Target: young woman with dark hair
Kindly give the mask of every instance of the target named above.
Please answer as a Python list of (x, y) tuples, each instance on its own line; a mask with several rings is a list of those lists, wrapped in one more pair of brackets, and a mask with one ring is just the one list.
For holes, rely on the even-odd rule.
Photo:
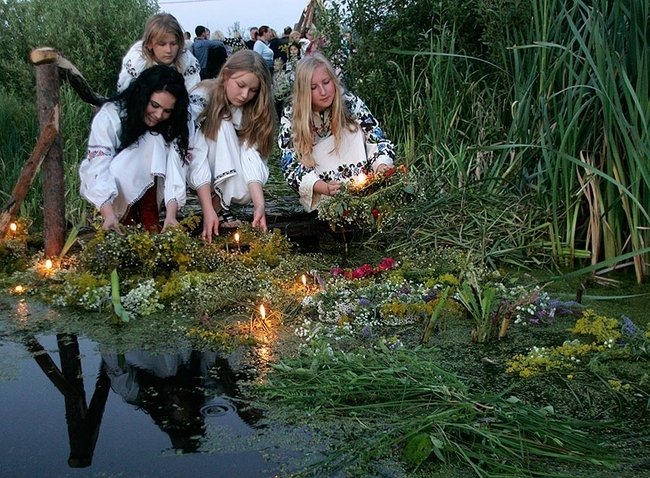
[(103, 218), (103, 229), (121, 232), (120, 223), (128, 224), (139, 223), (148, 231), (159, 231), (159, 208), (162, 204), (167, 208), (163, 229), (177, 224), (176, 215), (177, 209), (185, 203), (186, 194), (185, 169), (188, 162), (189, 133), (188, 126), (188, 96), (182, 75), (170, 66), (157, 65), (143, 71), (124, 91), (102, 106), (93, 120), (89, 137), (87, 154), (80, 166), (81, 194), (99, 210)]

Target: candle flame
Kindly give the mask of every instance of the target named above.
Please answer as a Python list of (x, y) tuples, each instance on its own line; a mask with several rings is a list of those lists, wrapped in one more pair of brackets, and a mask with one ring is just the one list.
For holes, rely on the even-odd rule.
[(17, 285), (14, 290), (16, 293), (20, 294), (24, 292), (24, 287), (21, 285)]
[(260, 312), (260, 313), (262, 320), (264, 320), (266, 315), (266, 311), (264, 306), (262, 303), (259, 308)]
[(304, 287), (305, 286), (307, 285), (307, 278), (305, 274), (302, 274), (301, 280)]
[(239, 233), (235, 233), (234, 236), (235, 241), (238, 243), (239, 243), (240, 239), (240, 235)]
[(47, 259), (45, 262), (45, 268), (49, 270), (50, 269), (52, 269), (53, 265), (53, 263), (51, 259)]
[(356, 179), (356, 184), (357, 182), (358, 186), (363, 186), (364, 184), (367, 180), (368, 179), (365, 173), (364, 174), (363, 172), (359, 174)]
[(11, 231), (12, 232), (16, 232), (17, 230), (17, 224), (12, 222), (9, 227)]

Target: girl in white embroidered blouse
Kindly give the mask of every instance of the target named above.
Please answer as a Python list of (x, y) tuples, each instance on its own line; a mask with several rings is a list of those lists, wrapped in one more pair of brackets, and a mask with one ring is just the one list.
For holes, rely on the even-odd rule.
[(285, 108), (280, 123), (278, 142), (281, 152), (281, 165), (287, 184), (299, 194), (299, 199), (306, 211), (315, 211), (322, 196), (332, 196), (338, 193), (342, 181), (348, 181), (362, 174), (385, 172), (393, 165), (395, 157), (394, 146), (380, 127), (378, 122), (361, 99), (344, 90), (331, 63), (320, 53), (315, 53), (300, 60), (297, 65), (291, 104)]
[(188, 183), (197, 191), (203, 214), (203, 226), (202, 237), (210, 243), (214, 234), (218, 234), (219, 227), (236, 227), (240, 224), (229, 211), (231, 203), (240, 204), (253, 204), (253, 227), (267, 232), (263, 186), (269, 178), (267, 159), (273, 145), (275, 124), (270, 71), (261, 56), (250, 50), (240, 50), (228, 58), (216, 80), (204, 80), (193, 93), (204, 95), (207, 99), (207, 104), (197, 120), (199, 128), (194, 136)]
[(167, 209), (162, 229), (178, 224), (176, 217), (177, 209), (184, 205), (186, 197), (186, 166), (189, 158), (188, 97), (182, 75), (169, 66), (157, 65), (143, 71), (127, 89), (105, 104), (94, 117), (89, 137), (87, 154), (80, 166), (81, 194), (100, 211), (103, 218), (103, 229), (121, 232), (120, 224), (142, 224), (146, 230), (154, 232), (159, 231), (159, 207), (164, 204)]
[(147, 21), (142, 39), (133, 44), (123, 59), (121, 70), (118, 77), (117, 91), (121, 92), (146, 69), (156, 64), (174, 67), (184, 78), (186, 88), (188, 92), (200, 82), (200, 64), (191, 52), (185, 48), (185, 39), (183, 30), (175, 17), (167, 13), (159, 13), (150, 17)]

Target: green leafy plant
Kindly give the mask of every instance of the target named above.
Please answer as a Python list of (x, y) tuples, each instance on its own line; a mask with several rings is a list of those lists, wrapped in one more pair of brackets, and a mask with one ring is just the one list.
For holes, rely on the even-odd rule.
[(458, 292), (458, 298), (460, 302), (465, 308), (469, 317), (474, 321), (474, 328), (472, 332), (472, 339), (474, 342), (483, 343), (490, 341), (495, 337), (496, 327), (494, 312), (497, 304), (497, 288), (491, 285), (480, 285), (475, 275), (471, 275), (468, 279), (461, 283)]
[(130, 317), (128, 313), (123, 307), (121, 302), (120, 291), (119, 277), (117, 272), (114, 268), (111, 274), (111, 300), (114, 314), (123, 322), (129, 322)]

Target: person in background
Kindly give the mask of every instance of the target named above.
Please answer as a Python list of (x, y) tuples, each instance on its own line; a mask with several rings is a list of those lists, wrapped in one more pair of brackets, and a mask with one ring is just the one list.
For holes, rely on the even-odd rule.
[(257, 41), (259, 32), (257, 27), (251, 27), (249, 30), (249, 40), (245, 41), (245, 44), (248, 49), (253, 50), (254, 48), (255, 42)]
[(188, 180), (190, 186), (197, 191), (203, 214), (203, 225), (202, 238), (209, 242), (221, 227), (238, 227), (240, 223), (229, 211), (231, 203), (244, 204), (253, 203), (253, 226), (263, 231), (267, 231), (263, 186), (268, 179), (269, 171), (266, 159), (271, 152), (273, 144), (274, 121), (270, 71), (261, 56), (251, 50), (241, 50), (230, 56), (216, 80), (202, 82), (196, 90), (207, 98), (207, 104), (198, 119), (199, 128), (193, 140), (193, 159), (190, 165)]
[[(301, 50), (299, 42), (293, 42), (288, 44), (287, 53), (288, 51), (288, 56), (287, 61), (284, 66), (285, 71), (290, 72), (295, 72), (297, 64), (301, 57)], [(292, 81), (296, 78), (292, 78)]]
[(312, 54), (318, 52), (322, 52), (324, 47), (325, 41), (324, 37), (317, 31), (315, 27), (311, 27), (307, 32), (306, 37), (309, 41), (309, 44), (306, 46), (304, 55), (303, 56)]
[(208, 29), (202, 25), (198, 25), (195, 29), (196, 38), (194, 42), (192, 50), (199, 63), (201, 68), (200, 77), (202, 80), (216, 77), (219, 71), (225, 62), (227, 56), (227, 52), (224, 43), (220, 41), (210, 39), (210, 33)]
[(292, 31), (291, 27), (288, 26), (284, 28), (282, 37), (278, 39), (275, 49), (272, 44), (271, 47), (274, 51), (274, 60), (278, 58), (282, 59), (283, 65), (286, 64), (288, 57), (288, 46), (290, 42), (289, 38)]
[(270, 72), (274, 71), (273, 70), (273, 63), (274, 55), (273, 51), (268, 45), (273, 36), (272, 30), (268, 26), (264, 25), (258, 28), (258, 38), (254, 46), (253, 50), (257, 53), (262, 56), (268, 67)]
[(143, 38), (132, 45), (122, 60), (122, 67), (118, 76), (117, 89), (118, 93), (124, 91), (134, 79), (138, 77), (144, 70), (156, 64), (172, 66), (184, 77), (186, 89), (190, 90), (200, 82), (200, 64), (191, 52), (184, 47), (184, 33), (175, 17), (166, 13), (160, 13), (152, 16), (146, 21)]
[(223, 32), (219, 30), (215, 30), (211, 35), (211, 38), (212, 40), (224, 42), (225, 40), (225, 36)]
[(159, 208), (163, 203), (166, 208), (163, 230), (177, 224), (176, 215), (178, 208), (184, 205), (186, 197), (186, 176), (185, 167), (189, 159), (188, 96), (182, 75), (173, 68), (163, 65), (154, 65), (144, 71), (113, 99), (104, 104), (94, 118), (91, 126), (86, 157), (80, 164), (81, 195), (99, 210), (103, 218), (103, 229), (121, 232), (120, 224), (142, 224), (147, 231), (159, 232)]
[(193, 43), (191, 39), (191, 35), (190, 32), (186, 31), (185, 33), (184, 31), (184, 38), (185, 42), (184, 47), (189, 50), (191, 51), (192, 45)]
[(394, 147), (362, 100), (344, 90), (330, 62), (320, 53), (315, 53), (298, 61), (291, 105), (286, 106), (281, 119), (278, 140), (281, 151), (281, 165), (286, 181), (299, 195), (300, 202), (308, 213), (316, 208), (322, 196), (332, 196), (338, 193), (342, 181), (349, 180), (361, 174), (385, 172), (392, 166), (395, 158)]
[(308, 47), (311, 42), (312, 33), (310, 32), (310, 28), (306, 27), (301, 30), (300, 35), (299, 42), (301, 46), (301, 56), (305, 56)]
[(289, 36), (289, 43), (296, 42), (300, 44), (301, 36), (301, 35), (300, 31), (296, 30), (292, 30), (292, 31)]

